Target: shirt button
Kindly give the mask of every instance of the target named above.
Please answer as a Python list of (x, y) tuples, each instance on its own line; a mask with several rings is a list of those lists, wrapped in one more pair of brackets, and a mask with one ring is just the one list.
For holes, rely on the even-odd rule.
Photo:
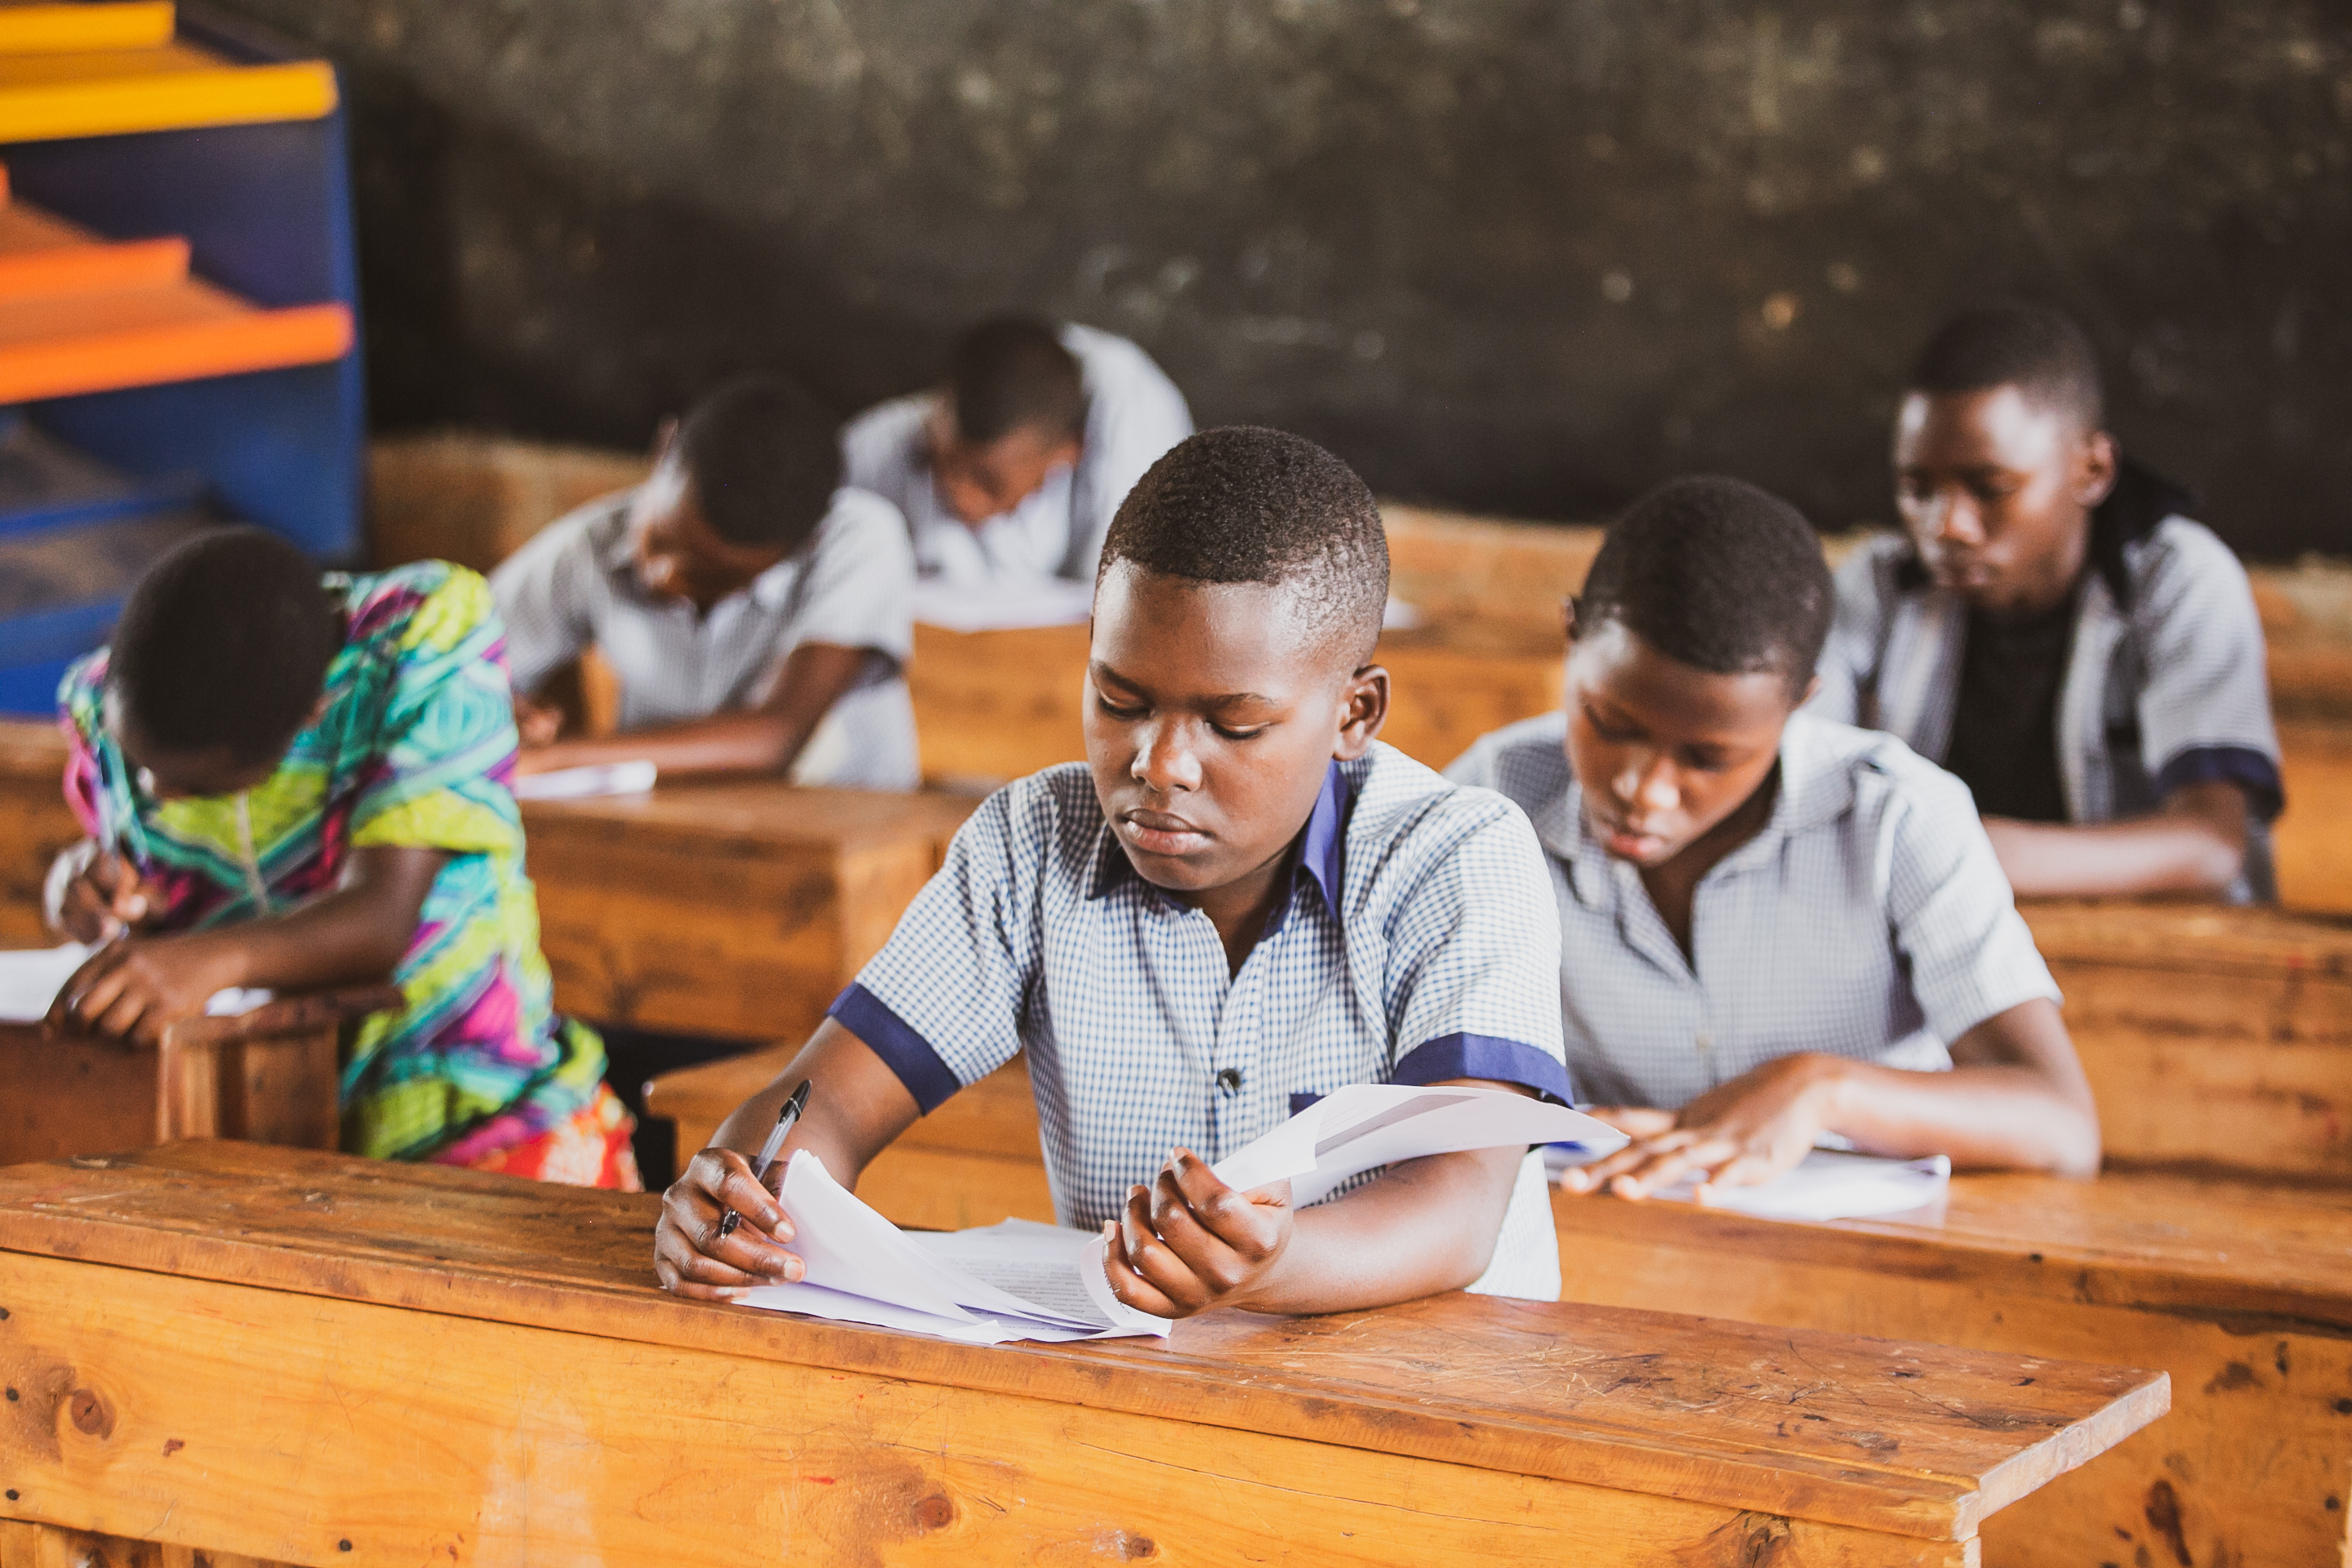
[(1244, 1083), (1243, 1074), (1236, 1068), (1227, 1068), (1216, 1074), (1216, 1082), (1224, 1092), (1230, 1095), (1239, 1092)]
[(1697, 1050), (1703, 1053), (1710, 1051), (1714, 1043), (1711, 1034), (1706, 1031), (1699, 1031), (1695, 1037), (1695, 1044)]

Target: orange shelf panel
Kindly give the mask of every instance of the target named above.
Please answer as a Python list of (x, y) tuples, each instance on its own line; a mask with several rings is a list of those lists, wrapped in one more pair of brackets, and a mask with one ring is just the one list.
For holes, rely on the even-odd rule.
[(175, 29), (175, 5), (169, 0), (83, 0), (79, 3), (21, 3), (0, 4), (0, 53), (14, 54), (73, 52), (154, 47), (170, 42)]
[(142, 241), (77, 243), (12, 251), (0, 242), (0, 301), (57, 298), (163, 288), (187, 278), (190, 248), (186, 239), (172, 237)]
[(338, 100), (332, 68), (322, 60), (240, 66), (191, 45), (174, 42), (162, 47), (45, 54), (0, 52), (0, 142), (18, 142), (316, 118), (332, 111)]
[(350, 350), (354, 336), (351, 311), (339, 302), (261, 310), (193, 279), (174, 286), (121, 293), (32, 300), (0, 300), (0, 404), (336, 361)]

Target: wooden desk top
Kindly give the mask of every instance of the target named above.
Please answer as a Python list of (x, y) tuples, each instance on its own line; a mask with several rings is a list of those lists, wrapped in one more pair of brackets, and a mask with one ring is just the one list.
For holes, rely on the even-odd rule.
[(527, 836), (533, 844), (561, 835), (625, 835), (632, 847), (693, 852), (758, 856), (816, 847), (848, 848), (917, 837), (946, 840), (981, 803), (968, 795), (803, 788), (767, 779), (663, 784), (648, 794), (574, 801), (521, 803)]
[(2163, 1374), (1633, 1311), (1449, 1296), (1385, 1310), (1297, 1321), (1224, 1313), (1181, 1324), (1170, 1341), (984, 1348), (670, 1298), (652, 1285), (647, 1258), (657, 1199), (529, 1184), (478, 1173), (229, 1143), (182, 1143), (144, 1152), (0, 1170), (0, 1249), (261, 1288), (1068, 1403), (1947, 1540), (1969, 1538), (1983, 1517), (2156, 1419), (2169, 1403)]
[[(239, 1016), (191, 1017), (169, 1027), (168, 1039), (173, 1046), (189, 1047), (282, 1037), (332, 1026), (378, 1012), (398, 1009), (406, 1004), (398, 987), (389, 984), (347, 987), (279, 997)], [(53, 1036), (43, 1022), (0, 1021), (0, 1037), (19, 1040)], [(139, 1049), (135, 1044), (125, 1042), (125, 1049)]]
[(2352, 916), (2157, 900), (2024, 900), (2019, 905), (2045, 958), (2211, 974), (2296, 971), (2315, 976), (2352, 980)]
[(1576, 1237), (1584, 1235), (1766, 1255), (1782, 1263), (1864, 1268), (1878, 1275), (1964, 1281), (1989, 1290), (2171, 1314), (2251, 1332), (2290, 1324), (2316, 1333), (2352, 1334), (2352, 1193), (2295, 1184), (2162, 1172), (2111, 1172), (2089, 1183), (2031, 1174), (1988, 1173), (1956, 1176), (1943, 1203), (1907, 1215), (1827, 1222), (1778, 1222), (1678, 1204), (1642, 1204), (1553, 1193), (1565, 1268), (1574, 1268)]

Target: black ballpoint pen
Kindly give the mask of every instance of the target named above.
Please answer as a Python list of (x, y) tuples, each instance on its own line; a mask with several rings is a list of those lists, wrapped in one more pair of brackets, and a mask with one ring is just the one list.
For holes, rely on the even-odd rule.
[[(812, 1089), (812, 1080), (804, 1079), (793, 1091), (780, 1110), (777, 1121), (762, 1146), (753, 1167), (753, 1179), (764, 1184), (766, 1175), (788, 1134), (803, 1111)], [(741, 1215), (730, 1208), (723, 1215), (717, 1234), (721, 1238), (730, 1236), (740, 1223)]]

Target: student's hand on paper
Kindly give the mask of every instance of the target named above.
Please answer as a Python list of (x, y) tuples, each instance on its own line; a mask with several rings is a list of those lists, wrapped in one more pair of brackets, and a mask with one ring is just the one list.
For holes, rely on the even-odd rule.
[(560, 737), (564, 717), (562, 708), (554, 704), (538, 702), (516, 693), (512, 698), (513, 711), (520, 745), (526, 749), (545, 746), (552, 743)]
[(140, 928), (157, 911), (161, 901), (131, 863), (87, 841), (65, 851), (52, 875), (63, 877), (62, 891), (56, 900), (56, 923), (66, 935), (83, 943), (96, 943)]
[(1628, 1146), (1600, 1161), (1562, 1173), (1562, 1186), (1574, 1194), (1606, 1190), (1621, 1197), (1640, 1199), (1696, 1174), (1701, 1203), (1713, 1189), (1759, 1184), (1791, 1169), (1803, 1159), (1824, 1127), (1824, 1104), (1834, 1080), (1823, 1059), (1809, 1053), (1776, 1058), (1672, 1111), (1645, 1108), (1596, 1108), (1591, 1114), (1631, 1136)]
[(161, 937), (127, 937), (112, 942), (90, 956), (60, 989), (47, 1017), (53, 1028), (103, 1034), (150, 1047), (159, 1046), (166, 1026), (202, 1015), (214, 994), (245, 983), (244, 966), (233, 932), (222, 931)]
[[(729, 1300), (758, 1286), (800, 1281), (806, 1269), (802, 1259), (783, 1247), (797, 1234), (773, 1193), (754, 1178), (750, 1161), (731, 1149), (705, 1149), (692, 1159), (683, 1174), (666, 1192), (656, 1236), (656, 1268), (658, 1282), (671, 1292), (694, 1299)], [(742, 1217), (730, 1236), (719, 1236), (724, 1215), (731, 1207)], [(771, 1169), (771, 1178), (781, 1185), (787, 1163), (779, 1159)]]
[(1181, 1318), (1221, 1306), (1247, 1306), (1251, 1293), (1277, 1267), (1293, 1235), (1294, 1215), (1286, 1180), (1243, 1194), (1223, 1184), (1192, 1151), (1178, 1149), (1151, 1185), (1133, 1187), (1123, 1219), (1106, 1225), (1105, 1271), (1114, 1296), (1130, 1307), (1164, 1318)]

